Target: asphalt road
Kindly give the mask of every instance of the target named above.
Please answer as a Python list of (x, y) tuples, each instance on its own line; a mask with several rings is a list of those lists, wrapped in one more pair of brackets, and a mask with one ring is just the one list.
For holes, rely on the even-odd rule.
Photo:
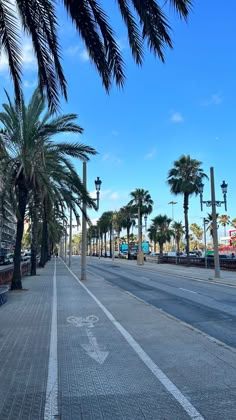
[(87, 271), (100, 276), (114, 285), (130, 293), (148, 303), (160, 309), (193, 326), (232, 347), (236, 348), (236, 287), (217, 285), (213, 283), (194, 280), (168, 274), (164, 274), (150, 269), (145, 269), (144, 265), (141, 272), (139, 267), (109, 262), (95, 258), (88, 258), (87, 263)]

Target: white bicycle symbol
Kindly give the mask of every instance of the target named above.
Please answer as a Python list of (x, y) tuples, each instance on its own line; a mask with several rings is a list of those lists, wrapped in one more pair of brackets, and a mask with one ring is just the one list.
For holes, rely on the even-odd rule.
[(97, 316), (93, 315), (90, 315), (85, 318), (72, 316), (67, 317), (67, 322), (72, 324), (76, 327), (81, 327), (85, 326), (88, 328), (93, 328), (95, 323), (99, 321), (99, 319)]

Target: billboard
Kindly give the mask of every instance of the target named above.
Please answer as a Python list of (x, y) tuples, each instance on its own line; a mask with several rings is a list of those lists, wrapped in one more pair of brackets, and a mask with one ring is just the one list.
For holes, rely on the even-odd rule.
[[(149, 252), (149, 243), (148, 241), (144, 241), (143, 243), (142, 241), (142, 249), (145, 254), (148, 254)], [(123, 243), (123, 244), (120, 245), (120, 251), (123, 252), (128, 252), (128, 245)], [(138, 245), (131, 245), (130, 247), (130, 251), (138, 251)]]
[(229, 231), (230, 241), (230, 245), (235, 245), (232, 243), (236, 241), (236, 229), (232, 230)]

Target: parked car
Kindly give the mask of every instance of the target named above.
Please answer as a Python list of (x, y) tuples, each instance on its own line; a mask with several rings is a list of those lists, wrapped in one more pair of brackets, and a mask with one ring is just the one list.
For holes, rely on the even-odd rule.
[(5, 255), (0, 257), (0, 265), (8, 265), (13, 264), (13, 254), (7, 254)]

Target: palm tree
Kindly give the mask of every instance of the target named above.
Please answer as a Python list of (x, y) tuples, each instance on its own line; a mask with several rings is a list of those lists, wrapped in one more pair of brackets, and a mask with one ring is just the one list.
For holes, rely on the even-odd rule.
[(230, 225), (230, 216), (226, 215), (220, 215), (218, 218), (218, 220), (220, 224), (220, 225), (224, 227), (224, 235), (226, 238), (226, 226), (229, 225)]
[(192, 223), (190, 226), (190, 230), (191, 230), (193, 234), (193, 238), (191, 242), (191, 249), (198, 249), (200, 246), (200, 242), (202, 239), (203, 235), (203, 231), (202, 227), (196, 224), (197, 223)]
[[(8, 104), (3, 104), (4, 112), (0, 112), (0, 121), (3, 125), (3, 129), (0, 134), (0, 162), (5, 174), (5, 181), (16, 208), (17, 226), (14, 260), (14, 269), (11, 289), (22, 289), (21, 276), (21, 244), (23, 232), (26, 207), (30, 197), (30, 193), (44, 188), (49, 190), (53, 179), (54, 184), (52, 188), (55, 191), (56, 186), (64, 184), (68, 181), (73, 192), (77, 192), (77, 195), (82, 192), (91, 205), (92, 201), (84, 190), (83, 186), (71, 162), (68, 158), (70, 156), (74, 158), (87, 159), (89, 154), (95, 154), (96, 152), (93, 148), (77, 143), (56, 143), (51, 141), (56, 134), (65, 132), (78, 133), (82, 133), (81, 127), (75, 123), (76, 115), (72, 114), (64, 115), (53, 118), (51, 112), (46, 110), (46, 104), (45, 99), (40, 93), (37, 88), (28, 105), (25, 104), (23, 96), (20, 103), (13, 104), (8, 96)], [(75, 180), (76, 184), (71, 183), (72, 179)]]
[(236, 218), (235, 218), (231, 220), (231, 225), (235, 230), (236, 228)]
[(138, 248), (139, 254), (142, 250), (142, 227), (143, 215), (147, 215), (151, 214), (153, 207), (153, 201), (148, 191), (143, 189), (136, 189), (129, 194), (132, 198), (128, 205), (134, 207), (134, 213), (135, 211), (138, 219), (139, 245), (139, 250)]
[(152, 219), (152, 226), (156, 231), (156, 242), (158, 242), (160, 249), (160, 256), (164, 255), (163, 254), (163, 247), (166, 242), (170, 242), (173, 232), (170, 226), (173, 220), (166, 215), (161, 215), (161, 214)]
[(103, 213), (99, 220), (100, 231), (104, 236), (104, 245), (105, 249), (104, 256), (107, 257), (107, 235), (109, 232), (110, 236), (110, 256), (111, 254), (111, 240), (112, 222), (112, 217), (113, 213), (112, 211), (108, 211)]
[(121, 208), (120, 212), (122, 216), (122, 226), (125, 230), (126, 228), (127, 235), (128, 253), (128, 259), (130, 259), (131, 258), (130, 253), (130, 231), (133, 226), (135, 226), (135, 214), (134, 207), (130, 205), (127, 205), (122, 208)]
[(174, 235), (176, 242), (177, 248), (177, 252), (179, 255), (180, 251), (180, 243), (183, 236), (185, 232), (184, 227), (182, 224), (182, 222), (176, 222), (172, 223), (172, 229), (174, 233)]
[[(211, 237), (213, 238), (213, 221), (212, 214), (208, 213), (206, 219), (205, 217), (205, 221), (207, 228), (206, 230), (210, 232)], [(216, 213), (216, 222), (218, 221), (219, 215), (220, 214)]]
[[(38, 77), (40, 89), (46, 91), (50, 109), (57, 110), (61, 91), (66, 99), (67, 95), (66, 81), (61, 63), (61, 48), (59, 44), (57, 28), (58, 24), (58, 14), (54, 0), (31, 0), (26, 1), (16, 0), (12, 2), (8, 0), (0, 0), (0, 11), (1, 35), (0, 48), (5, 51), (8, 61), (11, 76), (13, 80), (16, 97), (18, 101), (21, 95), (22, 53), (20, 41), (22, 29), (31, 38), (38, 65)], [(125, 77), (123, 58), (117, 41), (106, 12), (103, 8), (101, 0), (82, 0), (77, 4), (72, 0), (64, 0), (64, 6), (77, 32), (84, 42), (89, 55), (97, 70), (107, 91), (109, 91), (113, 79), (118, 85), (123, 86)], [(124, 0), (120, 0), (116, 2), (120, 14), (127, 29), (130, 48), (135, 62), (139, 65), (143, 64), (144, 54), (144, 41), (146, 41), (151, 51), (164, 62), (164, 51), (166, 46), (172, 48), (172, 42), (169, 34), (170, 30), (169, 23), (161, 5), (155, 0), (149, 0), (142, 2), (135, 0), (128, 2)], [(168, 0), (169, 5), (177, 10), (179, 15), (187, 19), (191, 6), (192, 0)]]
[(179, 159), (174, 162), (174, 167), (168, 171), (168, 175), (167, 182), (169, 185), (172, 193), (176, 195), (182, 194), (184, 199), (183, 206), (184, 210), (185, 228), (185, 232), (186, 248), (187, 258), (189, 258), (189, 223), (188, 219), (189, 199), (192, 194), (198, 194), (198, 186), (203, 178), (207, 178), (207, 175), (203, 171), (201, 167), (202, 162), (195, 159), (191, 159), (190, 155), (182, 155)]

